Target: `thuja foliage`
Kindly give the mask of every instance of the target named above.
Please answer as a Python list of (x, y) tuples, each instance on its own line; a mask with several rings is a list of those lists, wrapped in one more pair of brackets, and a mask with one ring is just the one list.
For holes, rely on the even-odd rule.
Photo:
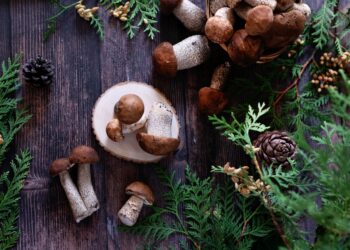
[(238, 196), (230, 183), (222, 186), (215, 186), (212, 178), (200, 179), (187, 166), (186, 171), (186, 179), (185, 184), (175, 180), (174, 174), (169, 175), (161, 168), (157, 166), (157, 174), (162, 184), (166, 186), (167, 192), (163, 195), (164, 201), (164, 207), (153, 207), (154, 212), (132, 227), (122, 227), (122, 230), (130, 233), (142, 235), (148, 242), (150, 249), (156, 249), (158, 242), (163, 240), (174, 234), (182, 235), (184, 238), (180, 245), (180, 249), (250, 249), (257, 238), (266, 236), (270, 232), (271, 228), (269, 221), (264, 220), (266, 210), (261, 206), (255, 204), (253, 199)]
[(0, 170), (2, 173), (0, 176), (0, 249), (8, 249), (15, 245), (19, 236), (19, 233), (16, 225), (19, 214), (19, 206), (18, 202), (20, 197), (20, 192), (23, 186), (23, 183), (28, 173), (31, 157), (28, 151), (24, 151), (15, 156), (14, 160), (10, 161), (10, 168), (7, 170), (3, 164), (10, 145), (13, 140), (15, 135), (30, 118), (26, 111), (16, 108), (19, 100), (14, 98), (14, 93), (20, 86), (18, 79), (18, 75), (20, 56), (17, 55), (13, 60), (9, 59), (7, 62), (3, 62), (1, 66), (2, 74), (0, 77), (0, 133), (4, 141), (0, 145)]
[[(150, 39), (154, 39), (156, 33), (159, 32), (157, 28), (154, 27), (157, 22), (157, 15), (159, 11), (159, 7), (160, 1), (158, 0), (129, 0), (129, 7), (130, 11), (128, 15), (127, 21), (125, 23), (124, 28), (127, 32), (128, 37), (131, 39), (135, 37), (137, 31), (140, 27), (145, 26), (143, 31), (147, 34)], [(119, 0), (101, 0), (100, 3), (108, 9), (115, 8), (125, 3), (127, 1)]]

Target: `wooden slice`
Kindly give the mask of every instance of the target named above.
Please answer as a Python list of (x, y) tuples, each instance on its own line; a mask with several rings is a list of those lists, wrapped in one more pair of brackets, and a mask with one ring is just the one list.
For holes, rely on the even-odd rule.
[(172, 138), (178, 138), (180, 126), (176, 111), (172, 106), (169, 100), (159, 91), (146, 83), (132, 82), (123, 82), (118, 84), (117, 84), (105, 91), (96, 102), (93, 110), (92, 119), (92, 125), (93, 131), (99, 143), (106, 151), (119, 158), (137, 163), (150, 163), (157, 162), (165, 156), (157, 156), (149, 154), (140, 147), (136, 139), (136, 135), (138, 131), (128, 134), (126, 134), (124, 140), (121, 142), (115, 142), (109, 139), (106, 133), (106, 127), (108, 122), (114, 118), (114, 105), (123, 95), (130, 94), (136, 94), (143, 100), (145, 108), (145, 113), (147, 116), (154, 102), (161, 102), (169, 106), (173, 112), (172, 133)]

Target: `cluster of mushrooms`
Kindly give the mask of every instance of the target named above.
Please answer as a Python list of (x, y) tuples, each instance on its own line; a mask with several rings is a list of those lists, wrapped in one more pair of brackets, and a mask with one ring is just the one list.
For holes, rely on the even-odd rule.
[[(191, 68), (199, 65), (208, 60), (210, 53), (209, 41), (218, 44), (227, 51), (232, 63), (242, 66), (246, 66), (257, 62), (264, 53), (273, 53), (279, 51), (296, 40), (303, 30), (307, 18), (311, 13), (310, 7), (299, 0), (211, 0), (209, 4), (209, 11), (212, 16), (207, 19), (205, 11), (188, 0), (160, 0), (160, 8), (163, 14), (174, 14), (181, 23), (192, 33), (197, 33), (174, 45), (168, 42), (162, 42), (154, 49), (152, 57), (155, 71), (160, 75), (166, 77), (175, 77), (177, 71)], [(227, 62), (222, 65), (218, 66), (213, 75), (210, 87), (201, 89), (199, 93), (199, 110), (207, 114), (216, 114), (222, 111), (229, 99), (221, 92), (223, 83), (227, 78), (231, 62)]]
[[(96, 151), (92, 147), (82, 145), (73, 149), (69, 157), (67, 158), (61, 158), (54, 161), (52, 163), (49, 171), (52, 176), (59, 176), (61, 184), (67, 196), (74, 218), (77, 223), (86, 218), (99, 209), (100, 205), (94, 190), (91, 180), (90, 164), (93, 164), (99, 161), (99, 157)], [(77, 177), (77, 186), (73, 181), (69, 172), (70, 168), (78, 166)]]
[(137, 132), (136, 138), (141, 148), (148, 153), (154, 155), (167, 155), (176, 150), (180, 143), (180, 139), (172, 137), (172, 129), (173, 113), (169, 107), (165, 104), (160, 102), (155, 102), (152, 106), (148, 114), (145, 113), (144, 103), (140, 97), (134, 94), (128, 94), (121, 97), (114, 107), (114, 118), (107, 124), (106, 129), (107, 136), (113, 141), (120, 142), (124, 140), (124, 135)]

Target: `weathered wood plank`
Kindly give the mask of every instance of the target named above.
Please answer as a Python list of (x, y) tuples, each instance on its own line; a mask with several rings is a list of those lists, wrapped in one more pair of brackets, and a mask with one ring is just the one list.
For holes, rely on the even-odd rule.
[(28, 179), (22, 194), (20, 224), (22, 234), (17, 249), (91, 249), (106, 248), (106, 230), (104, 198), (104, 168), (100, 165), (95, 165), (93, 169), (96, 191), (102, 203), (100, 211), (78, 225), (74, 221), (66, 198), (57, 178), (52, 180), (47, 172), (50, 162), (56, 158), (67, 156), (71, 148), (79, 144), (95, 145), (91, 135), (90, 115), (92, 106), (100, 91), (99, 64), (99, 43), (88, 23), (77, 17), (72, 10), (60, 20), (59, 30), (47, 44), (42, 41), (42, 33), (45, 26), (45, 20), (52, 8), (49, 2), (36, 0), (30, 2), (22, 0), (11, 1), (11, 9), (12, 53), (23, 52), (25, 61), (40, 54), (52, 60), (56, 67), (56, 75), (55, 82), (50, 88), (40, 89), (25, 85), (22, 92), (24, 103), (29, 106), (30, 111), (33, 115), (32, 119), (19, 134), (16, 145), (20, 148), (29, 148), (34, 158)]

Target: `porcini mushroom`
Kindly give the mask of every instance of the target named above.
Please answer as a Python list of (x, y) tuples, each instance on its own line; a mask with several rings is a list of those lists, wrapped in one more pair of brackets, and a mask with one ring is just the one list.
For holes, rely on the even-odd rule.
[(143, 206), (144, 204), (149, 206), (153, 205), (155, 199), (152, 191), (149, 186), (141, 182), (137, 181), (132, 183), (126, 187), (126, 194), (131, 195), (131, 196), (119, 211), (118, 216), (122, 223), (128, 226), (132, 226), (136, 223)]
[(189, 31), (194, 32), (202, 32), (206, 21), (206, 16), (204, 11), (199, 7), (193, 3), (189, 0), (160, 0), (160, 7), (161, 11), (165, 14), (173, 13), (183, 24)]
[(202, 35), (193, 35), (174, 45), (172, 45), (168, 42), (164, 42), (158, 45), (153, 52), (153, 63), (155, 71), (159, 74), (163, 76), (170, 77), (174, 77), (178, 70), (188, 69), (199, 65), (206, 61), (209, 57), (210, 51), (207, 38)]
[(146, 121), (146, 117), (144, 114), (144, 104), (141, 98), (134, 94), (128, 94), (121, 97), (114, 107), (114, 112), (116, 117), (107, 124), (106, 128), (106, 132), (109, 138), (115, 142), (119, 142), (123, 140), (125, 134), (131, 133), (143, 127)]
[(276, 0), (245, 0), (245, 2), (254, 7), (261, 5), (265, 5), (269, 7), (273, 10), (276, 8), (277, 4)]
[(230, 66), (229, 62), (225, 62), (225, 63), (218, 66), (214, 71), (211, 81), (210, 87), (204, 87), (200, 89), (199, 94), (199, 110), (203, 113), (210, 115), (219, 113), (224, 109), (228, 102), (227, 96), (221, 91), (223, 86), (229, 75), (230, 71)]
[(272, 9), (269, 7), (264, 5), (260, 5), (255, 7), (248, 11), (247, 16), (245, 27), (245, 29), (248, 34), (249, 35), (253, 36), (257, 36), (262, 35), (268, 32), (271, 27), (273, 23), (274, 17)]
[(149, 113), (145, 128), (146, 128), (146, 132), (141, 132), (137, 134), (136, 138), (141, 148), (145, 151), (150, 154), (157, 155), (167, 155), (177, 149), (180, 143), (180, 139), (172, 137), (172, 126), (173, 114), (170, 108), (164, 104), (157, 102), (159, 103), (154, 103)]
[(249, 36), (245, 29), (242, 29), (235, 32), (228, 46), (228, 53), (231, 59), (234, 63), (238, 65), (245, 66), (256, 62), (259, 58), (263, 51), (263, 43), (261, 38), (256, 36)]
[(80, 195), (90, 215), (94, 212), (99, 209), (99, 202), (95, 193), (91, 180), (90, 164), (98, 162), (99, 158), (97, 152), (92, 148), (88, 146), (80, 145), (82, 146), (75, 147), (72, 151), (70, 155), (69, 160), (71, 164), (78, 164), (78, 172), (77, 183)]
[(207, 21), (205, 27), (205, 33), (208, 39), (215, 43), (219, 43), (219, 44), (227, 42), (232, 36), (234, 31), (233, 26), (234, 28), (234, 16), (232, 11), (233, 10), (227, 7), (225, 7), (218, 10), (213, 17), (210, 17)]
[(63, 158), (53, 161), (49, 171), (52, 176), (59, 176), (61, 184), (65, 192), (71, 208), (75, 221), (78, 223), (89, 215), (89, 212), (76, 186), (73, 182), (69, 173), (68, 170), (73, 166), (67, 158)]

